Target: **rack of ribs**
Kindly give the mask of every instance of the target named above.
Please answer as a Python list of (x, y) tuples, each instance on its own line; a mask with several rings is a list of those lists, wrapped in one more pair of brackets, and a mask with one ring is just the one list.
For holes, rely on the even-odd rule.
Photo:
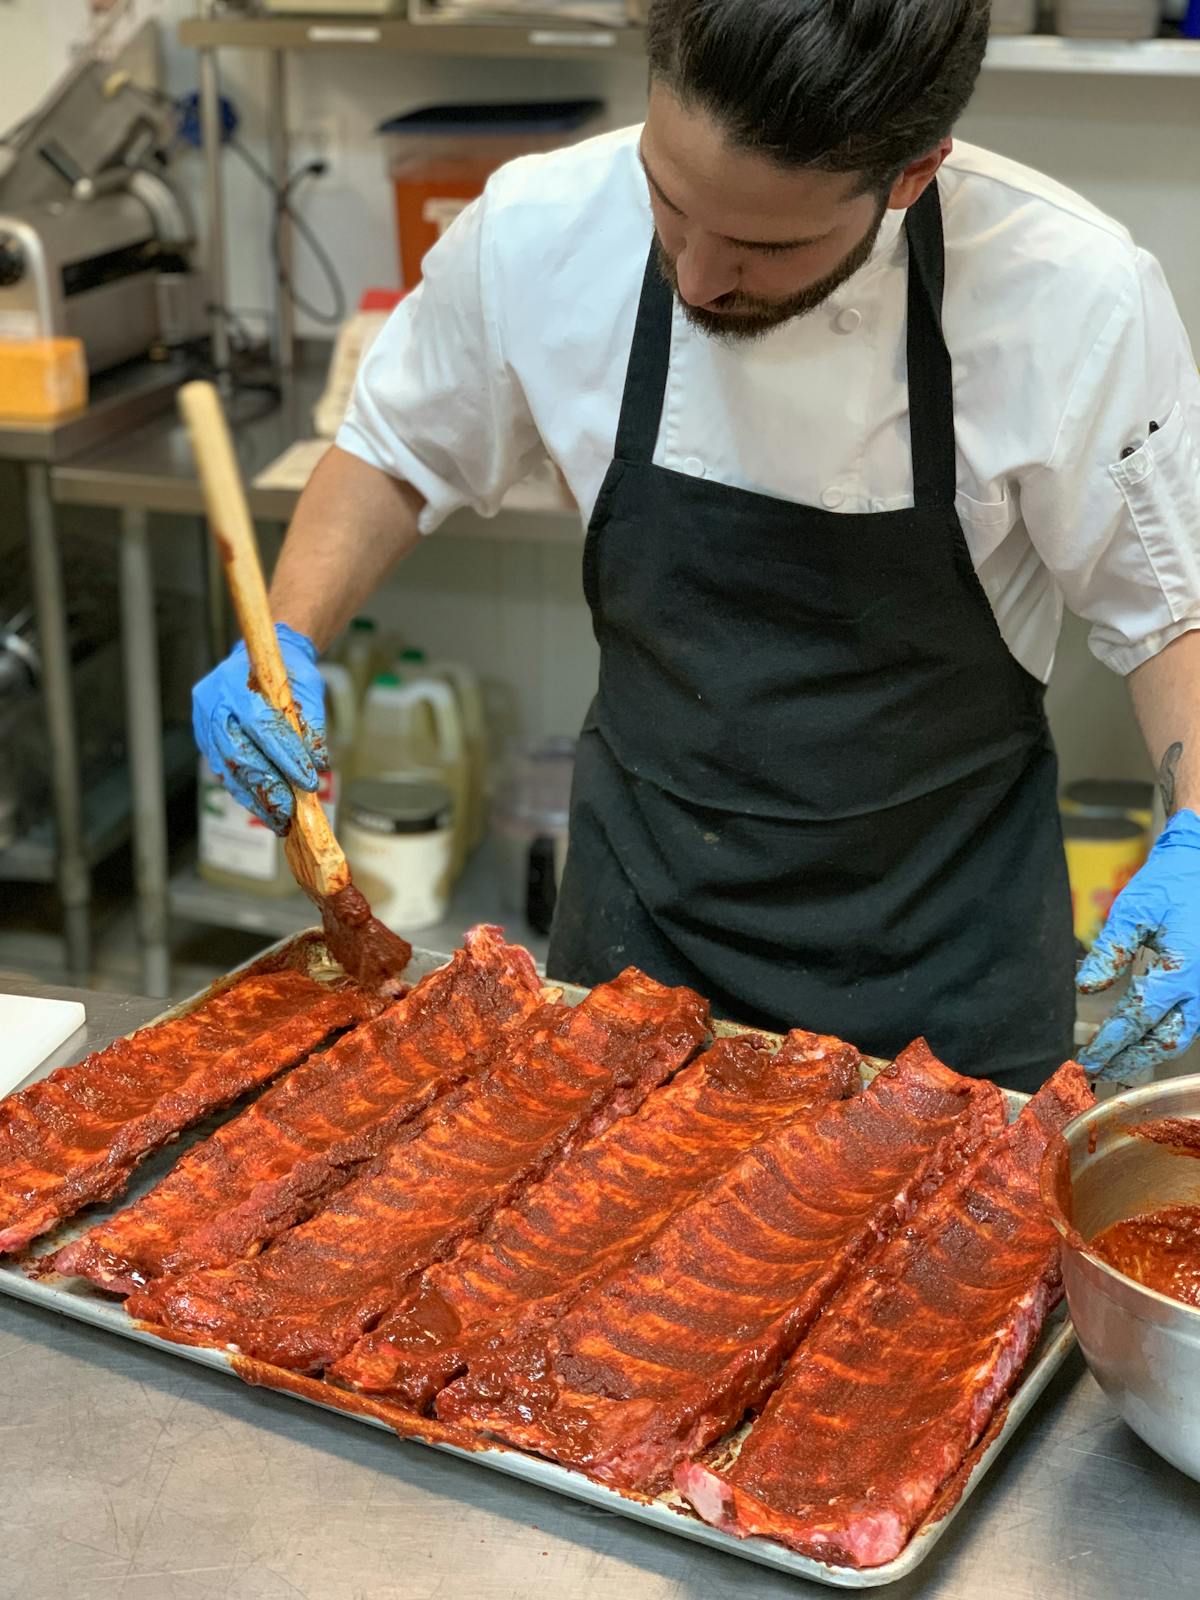
[(707, 1036), (708, 1005), (688, 989), (668, 989), (630, 968), (613, 982), (597, 987), (576, 1008), (549, 1002), (508, 1033), (487, 1072), (447, 1097), (411, 1138), (395, 1144), (314, 1217), (285, 1234), (251, 1260), (157, 1280), (127, 1301), (129, 1314), (175, 1340), (232, 1347), (243, 1355), (295, 1370), (318, 1371), (333, 1362), (400, 1300), (417, 1272), (450, 1252), (577, 1142), (637, 1109), (651, 1089), (689, 1060)]
[(1061, 1294), (1057, 1238), (1040, 1202), (1039, 1171), (1049, 1136), (1093, 1102), (1081, 1068), (1068, 1062), (1033, 1099), (1010, 1128), (946, 1183), (872, 1265), (837, 1297), (795, 1356), (732, 1466), (722, 1472), (697, 1461), (679, 1467), (675, 1482), (704, 1519), (737, 1536), (766, 1535), (816, 1559), (867, 1569), (894, 1560), (984, 1433), (1037, 1342), (1046, 1315)]
[(234, 983), (186, 1016), (150, 1026), (0, 1101), (0, 1253), (17, 1251), (83, 1206), (120, 1195), (139, 1162), (186, 1129), (301, 1061), (328, 1040), (380, 1010), (383, 1002), (350, 984), (324, 985), (295, 970), (250, 975)]
[(721, 1437), (767, 1397), (785, 1363), (833, 1293), (878, 1242), (891, 1236), (938, 1184), (1004, 1124), (1004, 1100), (994, 1085), (962, 1078), (936, 1061), (921, 1040), (859, 1095), (805, 1117), (764, 1139), (671, 1220), (644, 1251), (580, 1298), (546, 1330), (520, 1336), (475, 1363), (438, 1396), (437, 1417), (560, 1461), (620, 1488), (651, 1492), (667, 1485), (676, 1464)]
[(291, 1226), (312, 1214), (443, 1094), (485, 1070), (509, 1029), (531, 1014), (544, 998), (534, 965), (526, 950), (505, 943), (498, 928), (474, 929), (449, 964), (424, 977), (402, 1000), (285, 1076), (243, 1112), (184, 1155), (171, 1172), (145, 1196), (60, 1250), (51, 1262), (56, 1272), (88, 1278), (107, 1290), (126, 1294), (157, 1276), (225, 1263), (250, 1255)]
[(633, 1257), (681, 1207), (758, 1140), (817, 1105), (845, 1098), (861, 1089), (861, 1057), (856, 1049), (835, 1039), (795, 1031), (775, 1053), (755, 1034), (723, 1039), (653, 1094), (637, 1114), (623, 1119), (577, 1150), (495, 1217), (479, 1237), (468, 1240), (450, 1260), (427, 1268), (410, 1297), (330, 1370), (330, 1377), (364, 1392), (385, 1395), (421, 1409), (498, 1334), (505, 1338), (551, 1320), (584, 1290)]

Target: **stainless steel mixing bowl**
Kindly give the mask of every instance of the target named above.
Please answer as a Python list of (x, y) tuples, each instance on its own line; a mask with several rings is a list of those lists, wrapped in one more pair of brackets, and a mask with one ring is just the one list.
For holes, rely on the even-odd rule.
[(1063, 1145), (1050, 1146), (1042, 1174), (1042, 1195), (1064, 1241), (1064, 1276), (1067, 1300), (1082, 1349), (1094, 1376), (1131, 1428), (1154, 1450), (1193, 1478), (1200, 1479), (1200, 1311), (1145, 1287), (1101, 1262), (1085, 1246), (1110, 1224), (1136, 1214), (1175, 1204), (1200, 1204), (1200, 1160), (1128, 1133), (1132, 1126), (1162, 1117), (1200, 1117), (1200, 1076), (1190, 1076), (1130, 1090), (1094, 1107), (1067, 1125)]

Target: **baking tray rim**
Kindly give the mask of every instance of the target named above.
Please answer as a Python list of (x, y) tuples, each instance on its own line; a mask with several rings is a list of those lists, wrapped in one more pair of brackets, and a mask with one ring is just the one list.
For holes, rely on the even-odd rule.
[[(958, 1494), (942, 1514), (920, 1526), (899, 1556), (885, 1565), (866, 1570), (823, 1563), (761, 1536), (742, 1539), (718, 1530), (662, 1496), (652, 1502), (630, 1497), (577, 1471), (509, 1446), (468, 1451), (447, 1443), (404, 1439), (504, 1474), (793, 1577), (846, 1589), (879, 1588), (913, 1574), (945, 1534), (1074, 1348), (1076, 1337), (1064, 1302), (1053, 1312), (1010, 1400), (1002, 1425), (974, 1462)], [(61, 1283), (27, 1277), (19, 1266), (0, 1261), (0, 1293), (245, 1381), (228, 1351), (177, 1344), (135, 1324), (119, 1302), (95, 1290), (67, 1289)], [(280, 939), (203, 990), (163, 1010), (143, 1026), (148, 1027), (186, 1015), (247, 973), (294, 964), (298, 956), (335, 974), (336, 968), (325, 961), (319, 928)], [(281, 1388), (271, 1391), (391, 1433), (387, 1421)], [(450, 960), (448, 955), (415, 947), (408, 971), (419, 978)], [(546, 979), (547, 986), (560, 989), (568, 1003), (577, 1003), (588, 990)], [(127, 1202), (124, 1195), (108, 1207), (88, 1209), (89, 1226)], [(188, 1132), (169, 1148), (176, 1156), (205, 1133)], [(1014, 1116), (1029, 1096), (1004, 1090), (1010, 1114)], [(717, 1021), (714, 1033), (752, 1032), (738, 1024)], [(863, 1078), (868, 1082), (885, 1063), (870, 1062)], [(25, 1086), (46, 1074), (39, 1067), (24, 1080)]]

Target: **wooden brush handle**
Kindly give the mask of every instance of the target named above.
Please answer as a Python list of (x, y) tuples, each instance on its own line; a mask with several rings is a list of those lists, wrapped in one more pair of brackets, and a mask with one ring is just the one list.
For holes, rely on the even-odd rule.
[[(208, 382), (190, 382), (179, 390), (178, 401), (196, 460), (212, 536), (218, 548), (234, 607), (261, 695), (300, 732), (300, 718), (278, 644), (240, 470), (217, 390)], [(345, 888), (351, 879), (347, 864), (316, 795), (293, 787), (295, 819), (284, 844), (289, 864), (301, 887), (314, 898), (324, 898)]]

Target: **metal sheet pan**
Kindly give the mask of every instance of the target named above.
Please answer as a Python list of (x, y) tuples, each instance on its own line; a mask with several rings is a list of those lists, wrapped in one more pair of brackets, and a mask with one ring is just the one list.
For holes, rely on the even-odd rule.
[[(833, 1587), (863, 1589), (885, 1585), (913, 1573), (966, 1505), (973, 1492), (1071, 1351), (1076, 1338), (1064, 1305), (1051, 1316), (998, 1428), (972, 1465), (960, 1492), (923, 1524), (900, 1556), (887, 1565), (866, 1571), (819, 1563), (763, 1538), (739, 1540), (698, 1520), (673, 1492), (648, 1502), (629, 1497), (554, 1463), (509, 1448), (467, 1452), (445, 1444), (427, 1445), (471, 1464), (492, 1469), (760, 1565)], [(238, 1376), (232, 1357), (224, 1351), (173, 1344), (135, 1325), (120, 1303), (79, 1281), (37, 1280), (12, 1263), (0, 1263), (0, 1292), (220, 1372)], [(317, 932), (287, 939), (202, 993), (164, 1012), (158, 1020), (184, 1015), (248, 971), (295, 965), (317, 977), (337, 975)], [(149, 1189), (174, 1165), (182, 1149), (206, 1136), (220, 1119), (212, 1119), (143, 1163), (125, 1196), (108, 1208), (96, 1208), (69, 1222), (38, 1243), (38, 1254), (54, 1249)], [(328, 1404), (318, 1398), (326, 1386), (313, 1382), (310, 1395), (293, 1396), (386, 1430), (386, 1421), (344, 1410), (331, 1390)], [(443, 963), (447, 956), (416, 950), (410, 970), (418, 978)], [(1010, 1116), (1016, 1116), (1026, 1096), (1008, 1094)], [(563, 985), (564, 998), (576, 1003), (587, 991)], [(716, 1024), (718, 1033), (741, 1031), (731, 1024)], [(883, 1063), (872, 1063), (864, 1075), (872, 1077)]]

